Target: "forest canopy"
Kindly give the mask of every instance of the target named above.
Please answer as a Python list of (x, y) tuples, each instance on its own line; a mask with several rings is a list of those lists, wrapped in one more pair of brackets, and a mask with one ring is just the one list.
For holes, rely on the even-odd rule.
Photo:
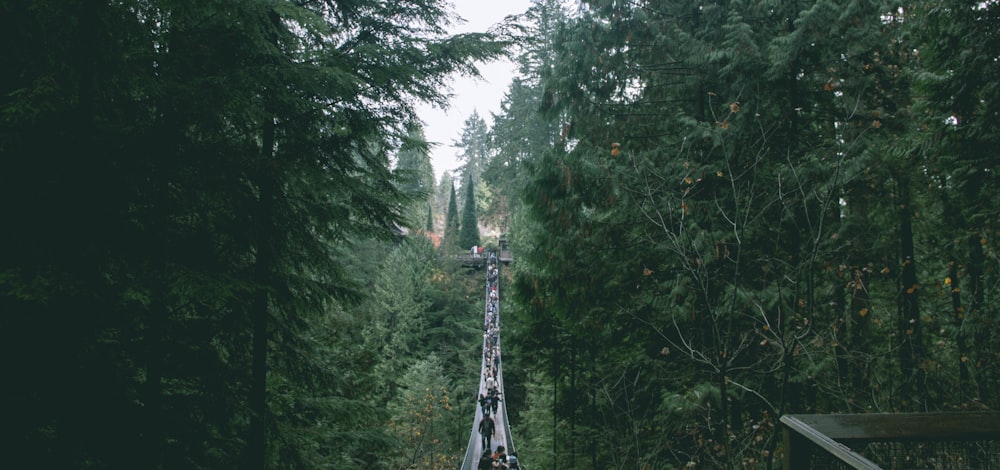
[[(424, 225), (429, 186), (414, 182), (415, 170), (393, 165), (398, 153), (421, 148), (415, 105), (424, 102), (447, 106), (448, 81), (455, 74), (478, 75), (477, 64), (502, 55), (505, 43), (485, 33), (446, 34), (455, 17), (441, 2), (130, 1), (0, 1), (0, 32), (4, 65), (0, 80), (0, 191), (5, 219), (0, 234), (0, 328), (3, 346), (6, 460), (47, 468), (390, 468), (397, 442), (387, 423), (407, 411), (385, 407), (407, 367), (438, 368), (454, 355), (398, 362), (370, 344), (388, 340), (373, 328), (387, 315), (405, 316), (418, 306), (423, 328), (439, 327), (461, 310), (445, 281), (452, 273), (426, 264), (435, 257), (412, 253), (434, 247), (401, 241), (402, 228)], [(390, 253), (413, 262), (407, 271), (423, 286), (401, 305), (370, 291), (394, 292), (377, 274)], [(367, 343), (356, 339), (369, 326)], [(375, 373), (391, 366), (390, 378)], [(412, 337), (440, 336), (431, 330)]]
[[(517, 260), (504, 275), (504, 398), (522, 461), (534, 468), (776, 468), (783, 452), (777, 419), (784, 414), (996, 410), (1000, 405), (1000, 290), (1000, 200), (995, 190), (1000, 148), (1000, 3), (993, 1), (696, 1), (538, 0), (506, 30), (510, 35), (446, 33), (454, 18), (442, 1), (166, 1), (0, 0), (0, 190), (4, 219), (0, 237), (0, 343), (3, 349), (6, 459), (45, 468), (455, 468), (468, 440), (482, 350), (481, 279), (451, 259), (503, 231)], [(469, 117), (458, 141), (463, 167), (435, 181), (415, 106), (422, 101), (447, 107), (449, 76), (479, 74), (476, 65), (512, 52), (520, 68), (495, 115)]]

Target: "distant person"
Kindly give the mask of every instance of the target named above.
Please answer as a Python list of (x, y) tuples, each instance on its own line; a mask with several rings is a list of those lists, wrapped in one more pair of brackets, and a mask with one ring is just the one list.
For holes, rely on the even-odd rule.
[(488, 455), (491, 448), (491, 444), (492, 438), (495, 432), (495, 424), (492, 418), (488, 416), (484, 416), (480, 422), (478, 428), (481, 435), (483, 452)]
[(484, 449), (482, 453), (480, 461), (479, 461), (477, 469), (480, 470), (493, 470), (493, 460), (490, 455), (489, 449)]
[(478, 401), (481, 407), (482, 412), (483, 416), (489, 414), (490, 404), (489, 400), (485, 394), (480, 394)]
[(506, 460), (506, 450), (504, 446), (503, 445), (499, 445), (496, 450), (494, 454), (492, 456), (493, 460), (507, 461)]
[(507, 459), (508, 467), (511, 470), (519, 470), (520, 468), (516, 452), (511, 452)]
[(495, 389), (490, 392), (490, 393), (487, 397), (492, 410), (492, 414), (496, 415), (498, 408), (499, 402), (502, 401), (499, 392)]
[(488, 392), (494, 391), (496, 387), (496, 383), (494, 378), (492, 375), (488, 375), (486, 381), (486, 387)]

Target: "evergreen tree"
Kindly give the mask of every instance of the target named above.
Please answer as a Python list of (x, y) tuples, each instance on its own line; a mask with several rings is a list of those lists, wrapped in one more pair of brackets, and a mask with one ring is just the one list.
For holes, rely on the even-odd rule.
[(432, 204), (428, 203), (426, 207), (426, 211), (425, 224), (424, 230), (429, 233), (433, 233), (435, 228), (434, 225), (434, 217)]
[[(396, 158), (396, 167), (406, 179), (400, 189), (405, 193), (414, 195), (415, 202), (403, 212), (413, 229), (417, 228), (422, 221), (426, 225), (427, 208), (429, 208), (434, 188), (434, 176), (430, 158), (428, 145), (424, 136), (423, 129), (418, 126), (411, 126), (401, 146)], [(427, 232), (434, 232), (432, 228)]]
[[(375, 378), (365, 372), (342, 374), (329, 371), (369, 371), (372, 358), (352, 343), (349, 311), (362, 291), (347, 272), (349, 245), (359, 239), (391, 239), (412, 197), (398, 189), (403, 180), (388, 164), (419, 101), (446, 103), (442, 84), (453, 73), (477, 74), (473, 63), (498, 55), (502, 45), (479, 33), (450, 37), (443, 32), (451, 18), (436, 2), (415, 2), (408, 5), (245, 2), (118, 2), (102, 4), (73, 1), (32, 5), (6, 2), (0, 20), (7, 74), (0, 78), (0, 184), (9, 224), (1, 234), (0, 301), (8, 378), (28, 386), (4, 388), (4, 401), (18, 404), (3, 438), (18, 444), (8, 459), (50, 468), (239, 468), (336, 466), (372, 468), (389, 445), (383, 421), (366, 396)], [(18, 352), (36, 346), (47, 352), (25, 359)]]
[(941, 256), (946, 258), (947, 273), (937, 270), (935, 278), (946, 277), (950, 303), (951, 321), (941, 326), (951, 333), (948, 343), (956, 352), (943, 361), (958, 369), (959, 389), (963, 397), (981, 400), (991, 408), (996, 408), (1000, 386), (1000, 341), (991, 333), (1000, 323), (1000, 311), (992, 306), (990, 286), (999, 274), (987, 261), (994, 245), (989, 227), (996, 227), (999, 201), (991, 187), (995, 188), (1000, 137), (996, 127), (996, 103), (1000, 96), (995, 80), (1000, 68), (992, 57), (1000, 48), (1000, 36), (997, 32), (999, 6), (991, 2), (948, 1), (944, 2), (920, 2), (892, 19), (912, 33), (918, 45), (911, 50), (919, 50), (919, 69), (911, 72), (917, 82), (913, 114), (920, 122), (898, 140), (894, 151), (914, 156), (909, 165), (918, 167), (931, 177), (928, 186), (939, 190), (930, 201), (940, 201), (942, 239), (953, 239), (954, 243), (929, 245), (947, 247)]
[(471, 178), (475, 184), (480, 184), (482, 174), (489, 159), (488, 125), (475, 109), (472, 114), (464, 121), (460, 139), (452, 145), (461, 151), (457, 155), (460, 165), (457, 172), (463, 175), (463, 179)]
[(448, 433), (455, 431), (454, 424), (458, 422), (467, 427), (467, 416), (452, 405), (454, 390), (437, 355), (432, 353), (427, 358), (413, 364), (401, 377), (401, 387), (399, 397), (390, 403), (390, 412), (394, 415), (389, 426), (400, 444), (392, 460), (396, 468), (455, 468), (460, 466), (461, 449), (450, 446), (453, 442)]
[(472, 199), (467, 199), (464, 190), (459, 198), (458, 202), (460, 207), (465, 208), (471, 200), (475, 206), (476, 213), (481, 214), (485, 212), (487, 207), (492, 206), (492, 193), (490, 188), (483, 180), (483, 173), (489, 161), (490, 155), (489, 137), (487, 122), (475, 110), (464, 122), (460, 139), (453, 146), (459, 149), (458, 159), (461, 163), (457, 171), (461, 176), (463, 181), (472, 181), (475, 189)]
[(465, 190), (465, 204), (462, 210), (460, 225), (460, 233), (458, 239), (459, 248), (466, 249), (480, 244), (480, 236), (479, 232), (477, 211), (475, 201), (475, 184), (471, 176), (466, 179)]
[[(891, 71), (907, 66), (904, 37), (883, 13), (888, 7), (859, 1), (842, 7), (831, 2), (787, 3), (761, 18), (761, 5), (639, 2), (628, 4), (586, 1), (578, 16), (556, 28), (548, 71), (542, 74), (542, 106), (549, 117), (566, 121), (555, 149), (539, 153), (520, 167), (531, 174), (525, 188), (527, 247), (519, 251), (517, 290), (524, 332), (519, 336), (554, 386), (553, 410), (566, 427), (553, 426), (553, 451), (578, 466), (575, 444), (595, 439), (601, 448), (629, 449), (617, 456), (592, 454), (590, 464), (598, 468), (625, 454), (631, 465), (673, 460), (678, 467), (693, 462), (726, 469), (758, 458), (755, 450), (741, 456), (733, 452), (761, 442), (767, 456), (777, 447), (769, 417), (786, 412), (839, 408), (852, 393), (843, 383), (873, 384), (875, 371), (893, 371), (890, 385), (881, 380), (883, 393), (863, 398), (873, 407), (910, 406), (928, 399), (908, 386), (927, 377), (912, 365), (926, 359), (915, 295), (921, 274), (915, 259), (922, 243), (913, 223), (917, 164), (884, 150), (909, 96), (907, 82)], [(631, 439), (629, 428), (663, 428), (683, 450), (663, 453), (657, 440)], [(875, 338), (892, 338), (880, 346), (899, 345), (899, 357), (872, 357)], [(622, 368), (650, 380), (618, 381)], [(607, 419), (615, 410), (633, 410), (625, 419)], [(595, 412), (580, 405), (590, 402), (607, 412)], [(888, 312), (901, 311), (898, 324)], [(903, 252), (902, 261), (885, 255)]]
[(446, 221), (449, 204), (449, 197), (453, 188), (454, 180), (452, 172), (445, 170), (441, 175), (437, 186), (433, 204), (433, 212), (442, 218), (441, 222), (442, 226), (446, 225)]
[(450, 190), (450, 194), (445, 222), (445, 231), (442, 244), (446, 251), (454, 251), (459, 248), (460, 226), (456, 197), (456, 193), (453, 184)]

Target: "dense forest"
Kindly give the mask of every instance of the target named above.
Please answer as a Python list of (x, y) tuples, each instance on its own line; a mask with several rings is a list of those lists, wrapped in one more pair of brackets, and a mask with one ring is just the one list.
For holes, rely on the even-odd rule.
[(1000, 405), (1000, 347), (997, 302), (1000, 201), (995, 190), (1000, 139), (996, 105), (1000, 90), (1000, 4), (994, 1), (768, 1), (678, 2), (585, 0), (567, 10), (563, 2), (540, 0), (529, 13), (534, 32), (521, 51), (522, 76), (511, 88), (493, 129), (495, 155), (486, 180), (510, 190), (517, 264), (513, 287), (517, 319), (505, 321), (507, 346), (520, 354), (504, 368), (525, 367), (526, 412), (513, 421), (521, 453), (543, 468), (774, 468), (781, 465), (777, 418), (784, 414), (998, 409)]
[[(472, 424), (481, 348), (481, 277), (450, 259), (507, 232), (516, 261), (504, 272), (504, 396), (521, 460), (532, 469), (777, 468), (782, 451), (777, 419), (784, 414), (999, 409), (1000, 405), (1000, 310), (1000, 195), (994, 193), (1000, 138), (995, 100), (1000, 94), (1000, 6), (999, 2), (846, 0), (764, 1), (536, 0), (528, 11), (490, 33), (448, 34), (453, 16), (442, 1), (324, 1), (0, 0), (0, 44), (5, 62), (0, 78), (0, 342), (2, 346), (5, 461), (32, 468), (207, 468), (453, 469), (459, 467)], [(447, 107), (449, 78), (507, 54), (520, 65), (497, 114), (468, 117), (456, 143), (461, 168), (435, 178), (416, 107), (421, 101)]]
[(5, 63), (0, 78), (0, 198), (4, 206), (0, 245), (0, 324), (4, 377), (4, 466), (15, 468), (367, 468), (445, 468), (461, 455), (468, 435), (466, 413), (450, 405), (455, 390), (473, 389), (480, 348), (471, 279), (444, 261), (428, 238), (402, 236), (426, 228), (433, 177), (415, 108), (421, 101), (447, 106), (447, 83), (455, 74), (478, 75), (477, 64), (500, 56), (508, 44), (494, 35), (445, 33), (456, 17), (439, 2), (158, 1), (0, 1), (0, 42)]

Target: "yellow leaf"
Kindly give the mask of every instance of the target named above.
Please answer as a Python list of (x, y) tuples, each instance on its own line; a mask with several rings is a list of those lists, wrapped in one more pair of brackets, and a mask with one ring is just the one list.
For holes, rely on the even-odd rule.
[(946, 277), (944, 280), (944, 284), (946, 285), (950, 285), (952, 282), (951, 278), (950, 277)]
[(716, 175), (719, 177), (723, 177), (724, 174), (722, 170), (718, 170), (720, 171), (717, 171)]
[(968, 357), (963, 355), (961, 358), (961, 362), (964, 363), (966, 363), (968, 361)]
[(891, 270), (887, 267), (885, 267), (879, 272), (884, 275), (889, 273), (890, 271)]
[(866, 316), (867, 315), (869, 311), (868, 308), (863, 308), (859, 311), (859, 315), (862, 317)]
[(881, 126), (881, 122), (878, 120), (874, 120), (872, 124), (872, 126), (876, 128), (880, 128)]
[(692, 184), (693, 182), (693, 180), (689, 177), (685, 177), (684, 180), (684, 182), (688, 184)]

